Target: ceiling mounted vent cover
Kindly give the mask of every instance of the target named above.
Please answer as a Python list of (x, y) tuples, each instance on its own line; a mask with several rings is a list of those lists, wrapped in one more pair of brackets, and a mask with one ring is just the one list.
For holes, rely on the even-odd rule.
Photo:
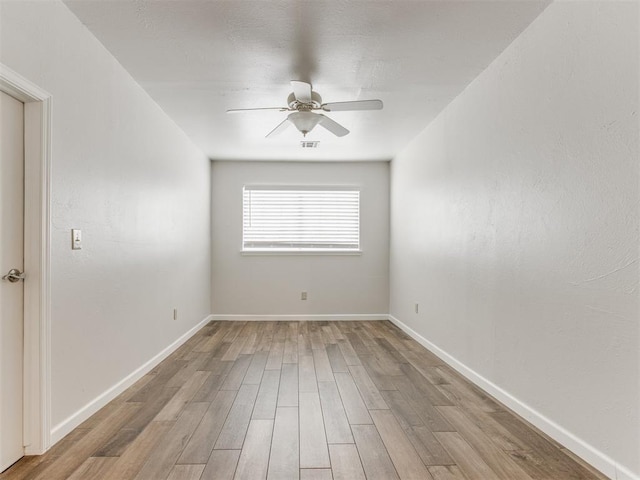
[(300, 141), (302, 148), (318, 148), (319, 144), (319, 141)]

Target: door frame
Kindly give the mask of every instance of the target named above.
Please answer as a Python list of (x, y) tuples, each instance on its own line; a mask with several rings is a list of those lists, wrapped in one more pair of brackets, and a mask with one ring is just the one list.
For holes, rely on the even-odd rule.
[(50, 299), (51, 163), (51, 95), (0, 62), (0, 90), (24, 103), (24, 167), (25, 171), (24, 208), (24, 266), (27, 280), (24, 284), (24, 305), (23, 442), (25, 446), (25, 455), (40, 455), (51, 447), (51, 433), (50, 317), (51, 305)]

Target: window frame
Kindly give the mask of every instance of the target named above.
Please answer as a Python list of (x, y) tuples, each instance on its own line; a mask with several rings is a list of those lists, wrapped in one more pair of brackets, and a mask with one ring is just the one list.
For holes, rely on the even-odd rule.
[[(241, 244), (240, 253), (247, 256), (262, 255), (333, 255), (337, 256), (352, 255), (362, 255), (361, 209), (362, 189), (359, 185), (335, 185), (315, 184), (311, 185), (289, 184), (280, 185), (276, 184), (244, 184), (242, 190)], [(345, 191), (358, 193), (358, 248), (317, 248), (311, 247), (307, 248), (301, 247), (278, 248), (262, 247), (251, 247), (247, 249), (245, 246), (245, 194), (246, 190), (250, 190), (299, 191)]]

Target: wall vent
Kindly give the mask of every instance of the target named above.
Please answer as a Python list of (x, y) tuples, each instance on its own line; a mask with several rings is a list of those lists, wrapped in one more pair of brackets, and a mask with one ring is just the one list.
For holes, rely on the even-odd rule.
[(302, 148), (318, 148), (319, 144), (319, 141), (300, 141)]

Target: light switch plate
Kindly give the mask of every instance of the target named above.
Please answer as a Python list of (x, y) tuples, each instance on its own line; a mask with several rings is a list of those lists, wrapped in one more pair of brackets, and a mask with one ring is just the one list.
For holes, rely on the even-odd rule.
[(82, 249), (82, 234), (81, 230), (77, 229), (72, 229), (72, 248), (73, 250), (77, 250)]

